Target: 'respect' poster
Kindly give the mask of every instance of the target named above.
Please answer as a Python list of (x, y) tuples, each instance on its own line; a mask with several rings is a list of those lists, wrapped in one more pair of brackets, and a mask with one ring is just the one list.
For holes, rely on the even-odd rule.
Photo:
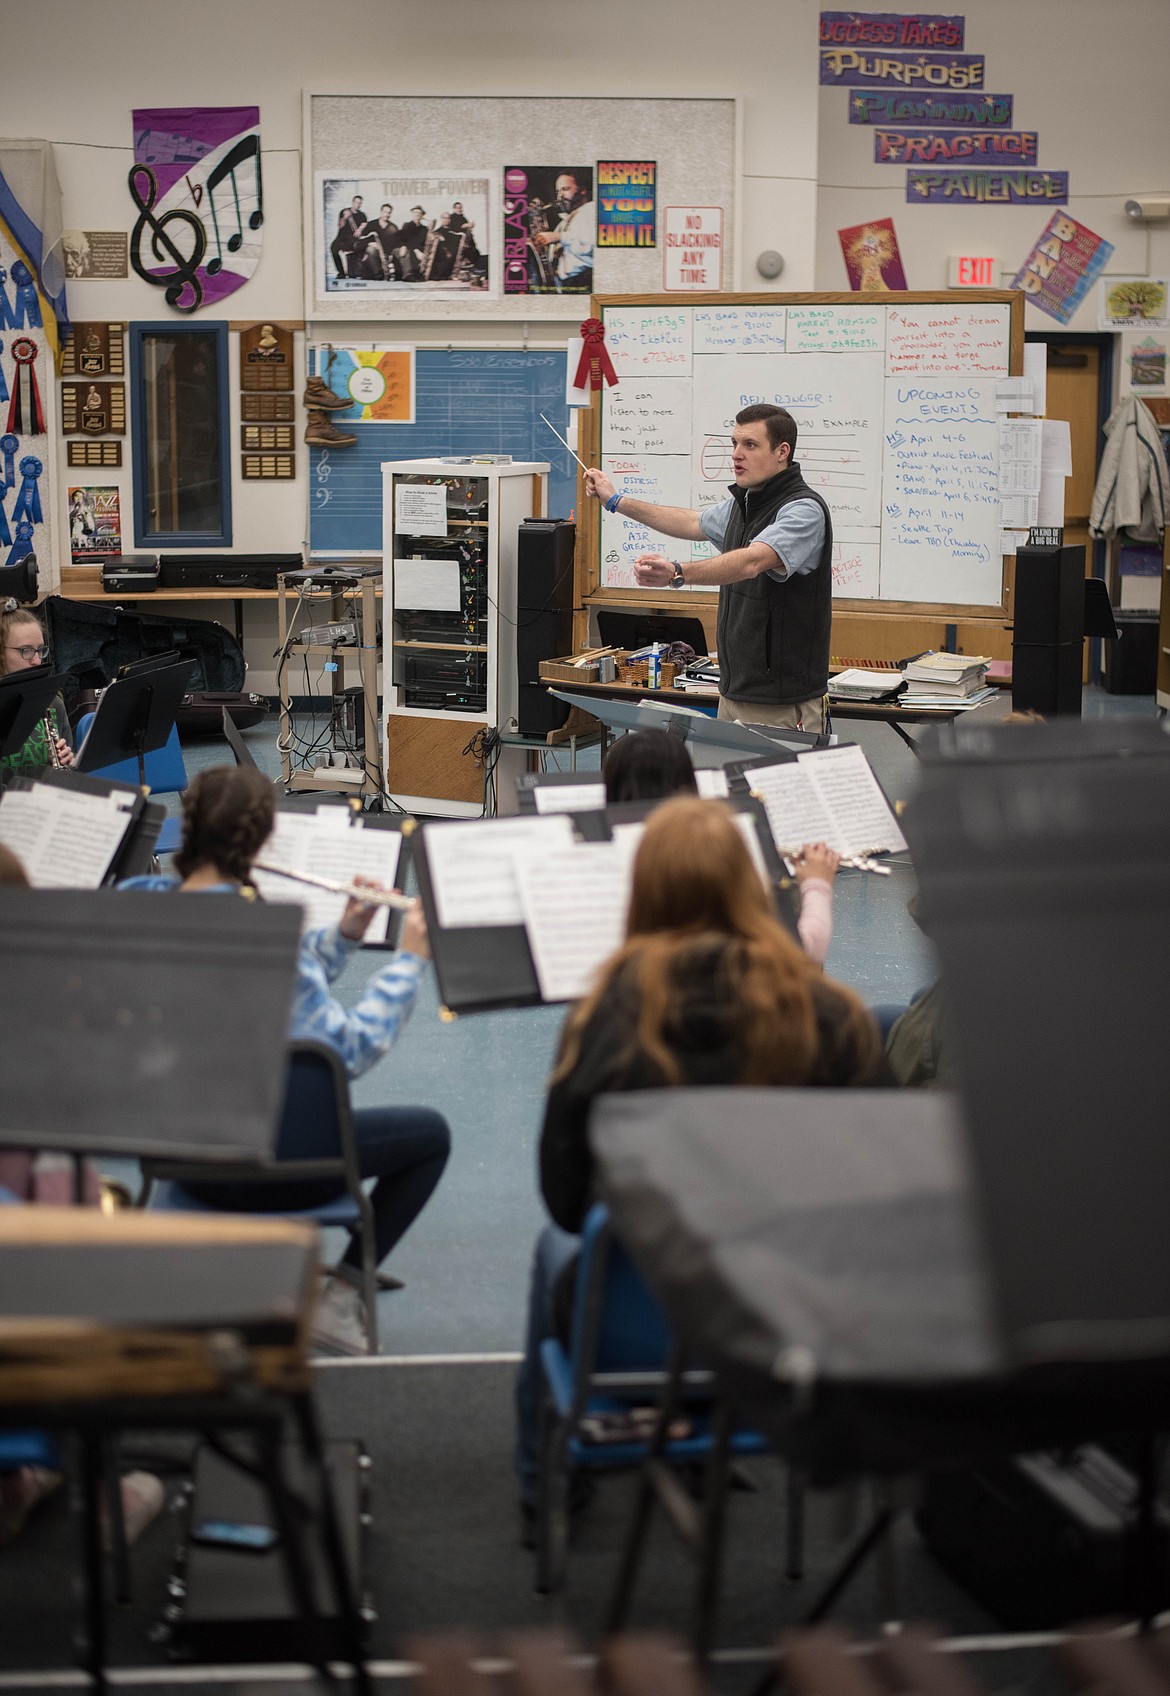
[(656, 161), (599, 161), (597, 165), (597, 244), (598, 248), (651, 247), (656, 246)]

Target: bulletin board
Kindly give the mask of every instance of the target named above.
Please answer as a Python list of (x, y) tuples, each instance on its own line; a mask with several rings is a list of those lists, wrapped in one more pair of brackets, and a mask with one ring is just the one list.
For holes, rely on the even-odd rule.
[[(656, 162), (657, 242), (656, 246), (595, 248), (593, 291), (656, 292), (663, 288), (662, 208), (667, 207), (720, 207), (723, 212), (724, 278), (731, 283), (737, 212), (739, 113), (735, 97), (580, 97), (403, 95), (305, 92), (304, 105), (306, 318), (315, 319), (498, 319), (579, 321), (588, 315), (589, 294), (507, 294), (502, 289), (504, 171), (510, 167), (595, 168), (597, 161), (623, 159)], [(372, 204), (374, 186), (383, 182), (397, 222), (417, 196), (431, 213), (440, 205), (415, 184), (487, 176), (491, 186), (488, 291), (417, 299), (408, 286), (388, 294), (329, 284), (330, 244), (336, 233), (336, 187), (326, 216), (325, 184), (370, 182), (364, 199)]]
[[(654, 503), (701, 509), (725, 499), (732, 479), (729, 438), (736, 411), (757, 401), (785, 406), (799, 424), (795, 460), (834, 515), (834, 605), (840, 610), (979, 617), (1004, 615), (1005, 565), (1000, 533), (998, 382), (1023, 370), (1023, 295), (1017, 290), (942, 293), (737, 295), (596, 297), (618, 383), (596, 394), (581, 423), (582, 458), (608, 472), (617, 488)], [(578, 603), (661, 604), (662, 592), (635, 588), (632, 565), (638, 554), (664, 547), (658, 535), (606, 512), (579, 498)], [(714, 604), (713, 588), (678, 591), (699, 605)], [(697, 559), (717, 551), (702, 541), (683, 545)]]

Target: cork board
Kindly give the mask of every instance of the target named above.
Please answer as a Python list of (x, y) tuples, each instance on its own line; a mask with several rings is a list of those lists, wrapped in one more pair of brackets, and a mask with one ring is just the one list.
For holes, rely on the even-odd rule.
[[(504, 242), (504, 172), (506, 167), (595, 168), (598, 160), (655, 160), (658, 242), (654, 248), (595, 248), (593, 290), (600, 293), (657, 292), (663, 288), (662, 208), (688, 206), (721, 207), (724, 214), (725, 286), (733, 288), (732, 257), (735, 251), (738, 113), (734, 98), (436, 96), (305, 93), (305, 244), (306, 316), (316, 319), (477, 319), (579, 322), (588, 312), (589, 295), (505, 294), (502, 289)], [(327, 287), (336, 222), (331, 201), (327, 218), (323, 179), (372, 184), (471, 174), (487, 176), (490, 186), (489, 286), (483, 293), (412, 297), (409, 288), (392, 294), (354, 289), (339, 294)], [(409, 212), (410, 188), (380, 194), (395, 206), (394, 220)]]

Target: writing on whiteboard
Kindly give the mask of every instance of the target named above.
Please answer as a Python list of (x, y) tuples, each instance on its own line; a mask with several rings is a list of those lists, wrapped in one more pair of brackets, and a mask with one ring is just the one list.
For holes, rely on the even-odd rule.
[(736, 353), (783, 352), (785, 347), (786, 309), (782, 307), (760, 306), (697, 307), (694, 313), (693, 350), (696, 355), (725, 352)]
[(683, 310), (633, 309), (622, 308), (608, 311), (605, 318), (607, 347), (619, 378), (643, 371), (670, 370), (689, 374), (691, 363), (692, 330), (691, 315)]
[(890, 376), (918, 374), (981, 374), (1003, 373), (1008, 370), (1009, 312), (1008, 306), (984, 305), (941, 307), (936, 304), (887, 309), (886, 370)]
[(884, 308), (827, 305), (789, 308), (787, 330), (787, 349), (791, 352), (839, 352), (884, 351), (886, 316)]
[(603, 447), (607, 453), (683, 454), (689, 451), (691, 412), (691, 391), (689, 382), (678, 378), (643, 376), (621, 383), (609, 398), (604, 417)]

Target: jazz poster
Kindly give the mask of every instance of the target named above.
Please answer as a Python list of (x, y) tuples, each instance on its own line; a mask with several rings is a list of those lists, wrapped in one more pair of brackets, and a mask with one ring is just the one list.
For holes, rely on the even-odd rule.
[(907, 285), (897, 238), (892, 219), (874, 219), (863, 225), (844, 228), (837, 231), (849, 280), (850, 289), (856, 292), (886, 292), (906, 289)]
[(656, 246), (656, 161), (598, 161), (597, 166), (597, 244), (598, 248), (651, 247)]
[(503, 287), (506, 295), (592, 294), (598, 217), (594, 197), (594, 167), (567, 164), (556, 166), (506, 166), (503, 174), (505, 262)]
[(454, 172), (389, 166), (360, 174), (322, 171), (316, 177), (316, 291), (318, 300), (327, 300), (335, 311), (343, 296), (439, 299), (465, 295), (487, 296), (495, 292), (492, 259), (492, 172), (477, 168)]
[(73, 486), (68, 489), (71, 558), (75, 562), (89, 558), (121, 554), (120, 503), (119, 489), (114, 486)]
[(222, 302), (251, 278), (260, 260), (264, 214), (258, 107), (186, 108), (136, 109), (133, 113), (134, 158), (127, 183), (137, 216), (129, 241), (129, 261), (139, 278), (162, 289), (168, 306), (185, 313)]
[(1065, 210), (1054, 213), (1022, 263), (1010, 286), (1024, 291), (1031, 303), (1061, 323), (1068, 324), (1113, 253), (1113, 245), (1080, 223)]

